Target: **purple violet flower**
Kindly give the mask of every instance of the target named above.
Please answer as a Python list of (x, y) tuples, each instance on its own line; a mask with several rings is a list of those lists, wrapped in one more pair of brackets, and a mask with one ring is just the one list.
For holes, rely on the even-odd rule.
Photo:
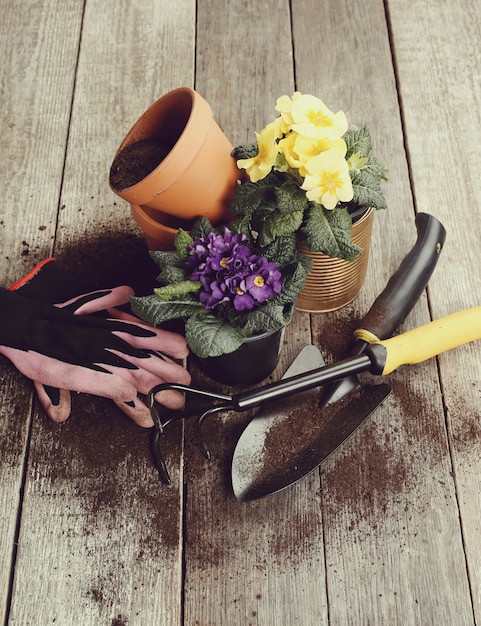
[(212, 233), (193, 242), (188, 248), (187, 269), (191, 270), (190, 279), (201, 281), (202, 289), (198, 298), (206, 309), (212, 309), (221, 304), (231, 304), (236, 311), (250, 310), (274, 297), (282, 290), (282, 276), (276, 264), (262, 257), (252, 253), (245, 243), (246, 239), (245, 235), (232, 233), (226, 226), (223, 234)]

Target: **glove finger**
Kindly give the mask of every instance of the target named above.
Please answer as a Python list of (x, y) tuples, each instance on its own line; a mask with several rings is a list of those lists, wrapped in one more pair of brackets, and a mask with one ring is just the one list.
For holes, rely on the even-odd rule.
[[(1, 346), (0, 351), (5, 356), (16, 366), (19, 371), (32, 380), (45, 386), (90, 394), (112, 399), (118, 402), (133, 402), (137, 397), (137, 393), (148, 394), (150, 390), (157, 385), (165, 383), (165, 379), (138, 367), (130, 369), (113, 365), (104, 366), (105, 371), (100, 371), (81, 366), (63, 362), (39, 353)], [(169, 408), (178, 408), (183, 406), (183, 395), (174, 391), (167, 391), (159, 400)], [(179, 382), (183, 384), (189, 384), (190, 376), (186, 369), (179, 366), (179, 380), (169, 382)]]
[(149, 409), (138, 396), (130, 402), (119, 402), (114, 400), (115, 403), (120, 410), (135, 423), (139, 426), (145, 428), (153, 427), (153, 421)]
[(126, 285), (122, 286), (94, 291), (80, 295), (60, 303), (55, 305), (77, 315), (85, 315), (95, 313), (128, 303), (134, 292), (132, 288)]
[[(127, 368), (123, 368), (137, 379), (141, 380), (145, 375), (150, 374), (160, 379), (165, 382), (177, 383), (189, 385), (191, 381), (191, 377), (186, 368), (172, 360), (164, 354), (156, 352), (145, 352), (148, 356), (141, 358), (110, 350), (114, 354), (135, 366), (137, 370)], [(141, 393), (147, 393), (142, 390)]]
[[(154, 424), (150, 411), (146, 404), (137, 396), (132, 402), (115, 402), (122, 412), (139, 426), (145, 428), (151, 428)], [(157, 393), (154, 400), (171, 410), (181, 410), (185, 405), (185, 400), (184, 395), (176, 391), (169, 390)]]
[[(189, 353), (187, 343), (184, 337), (178, 333), (161, 329), (155, 328), (146, 324), (136, 317), (125, 312), (109, 308), (108, 313), (115, 319), (127, 322), (132, 323), (155, 332), (156, 336), (145, 338), (128, 336), (128, 342), (136, 347), (159, 351), (169, 355), (174, 358), (183, 359), (187, 357)], [(115, 332), (120, 337), (127, 339), (121, 332)]]
[(131, 401), (137, 396), (136, 376), (119, 375), (129, 371), (134, 372), (137, 370), (126, 370), (120, 367), (105, 367), (105, 371), (100, 371), (81, 366), (63, 362), (51, 357), (32, 351), (26, 351), (15, 348), (1, 346), (0, 350), (15, 366), (19, 371), (32, 380), (51, 387), (96, 395), (121, 401)]
[(34, 385), (40, 402), (50, 419), (55, 422), (63, 422), (69, 417), (71, 410), (71, 398), (70, 391), (49, 386), (34, 380)]
[[(38, 398), (42, 406), (51, 420), (57, 423), (65, 422), (71, 414), (71, 392), (67, 390), (50, 387), (36, 381), (34, 383)], [(138, 396), (130, 402), (125, 402), (113, 401), (123, 413), (139, 426), (145, 428), (153, 427), (153, 421), (149, 409)], [(185, 404), (184, 396), (181, 393), (173, 391), (165, 391), (156, 395), (156, 400), (171, 410), (178, 410), (183, 408)]]
[[(118, 367), (112, 364), (105, 367), (118, 377), (124, 379), (126, 384), (133, 385), (138, 393), (147, 395), (152, 388), (160, 384), (169, 383), (177, 383), (185, 385), (189, 385), (191, 381), (190, 374), (182, 367), (176, 364), (175, 375), (172, 370), (167, 373), (167, 377), (163, 377), (162, 372), (152, 372), (142, 366), (145, 359), (128, 359), (136, 366), (132, 368)], [(168, 393), (164, 391), (164, 396), (160, 397), (161, 403), (171, 408), (178, 408), (179, 398), (184, 396), (175, 390), (168, 390)]]

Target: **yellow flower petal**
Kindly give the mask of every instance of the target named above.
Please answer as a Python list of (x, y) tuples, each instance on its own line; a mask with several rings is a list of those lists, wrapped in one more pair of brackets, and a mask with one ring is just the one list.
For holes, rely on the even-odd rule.
[(308, 199), (323, 205), (326, 209), (331, 210), (335, 208), (339, 201), (348, 202), (353, 199), (353, 193), (352, 184), (347, 163), (342, 155), (334, 150), (329, 150), (314, 157), (307, 162), (305, 166), (307, 173), (303, 184), (301, 188), (306, 191), (306, 195)]
[(276, 121), (269, 124), (259, 133), (256, 133), (258, 148), (258, 154), (252, 158), (246, 159), (241, 159), (237, 161), (238, 167), (246, 170), (252, 182), (256, 182), (264, 178), (271, 170), (275, 163), (278, 152), (277, 141), (279, 134), (280, 121)]
[(276, 103), (275, 110), (281, 113), (282, 125), (282, 130), (284, 134), (288, 133), (294, 121), (292, 117), (291, 113), (293, 102), (303, 95), (299, 92), (294, 92), (292, 99), (286, 95), (282, 96), (278, 99)]
[(296, 141), (298, 136), (296, 133), (289, 133), (286, 137), (279, 142), (278, 146), (280, 154), (283, 154), (289, 166), (294, 169), (298, 169), (303, 165), (295, 148)]
[(310, 95), (303, 95), (293, 100), (290, 113), (293, 120), (292, 129), (302, 135), (315, 139), (319, 139), (323, 137), (334, 139), (342, 137), (348, 129), (348, 123), (344, 112), (333, 113), (320, 99)]
[(333, 150), (337, 152), (343, 157), (345, 157), (347, 150), (347, 146), (345, 142), (342, 138), (336, 139), (330, 139), (326, 137), (319, 139), (311, 139), (298, 134), (295, 142), (294, 149), (297, 154), (301, 164), (299, 167), (299, 171), (302, 176), (306, 175), (305, 165), (309, 160), (318, 155), (329, 150)]

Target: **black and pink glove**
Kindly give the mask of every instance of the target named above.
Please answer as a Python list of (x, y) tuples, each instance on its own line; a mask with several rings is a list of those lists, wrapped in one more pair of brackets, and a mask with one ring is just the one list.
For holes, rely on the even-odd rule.
[[(130, 287), (122, 286), (75, 295), (82, 287), (61, 270), (52, 258), (40, 264), (8, 290), (0, 289), (0, 352), (9, 358), (19, 370), (34, 381), (42, 405), (53, 420), (64, 421), (70, 413), (70, 390), (111, 398), (131, 419), (141, 426), (152, 426), (150, 411), (138, 395), (147, 393), (156, 383), (169, 382), (190, 383), (190, 376), (185, 368), (169, 358), (182, 359), (188, 355), (185, 339), (176, 333), (152, 328), (132, 316), (114, 308), (128, 302), (133, 292)], [(159, 394), (156, 400), (170, 409), (181, 409), (185, 400), (181, 394), (170, 391)], [(107, 311), (111, 319), (104, 317)]]

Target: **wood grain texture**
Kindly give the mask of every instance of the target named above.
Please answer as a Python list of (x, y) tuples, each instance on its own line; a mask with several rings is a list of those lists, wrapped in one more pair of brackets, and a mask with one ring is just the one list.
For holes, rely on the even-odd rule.
[[(468, 623), (471, 611), (460, 528), (457, 517), (456, 496), (451, 470), (441, 399), (427, 403), (422, 390), (437, 388), (436, 364), (432, 362), (410, 371), (405, 369), (393, 377), (394, 394), (343, 448), (323, 466), (322, 486), (330, 618), (334, 624), (362, 623), (367, 624)], [(413, 205), (402, 131), (396, 86), (383, 3), (371, 3), (369, 11), (359, 5), (341, 1), (335, 8), (349, 19), (338, 20), (327, 11), (317, 25), (307, 18), (315, 4), (294, 3), (294, 24), (297, 80), (299, 91), (310, 92), (318, 85), (320, 94), (347, 112), (356, 125), (366, 124), (372, 129), (375, 152), (388, 166), (390, 181), (385, 187), (389, 209), (377, 213), (366, 286), (356, 302), (346, 310), (314, 319), (313, 333), (320, 346), (338, 320), (362, 317), (415, 241)], [(426, 298), (422, 298), (404, 325), (405, 330), (429, 321)], [(324, 59), (316, 73), (312, 71), (311, 55)], [(438, 274), (446, 260), (441, 256)], [(411, 397), (408, 406), (403, 398)], [(411, 413), (419, 411), (417, 420)]]
[[(129, 425), (124, 417), (110, 402), (82, 397), (75, 403), (69, 422), (63, 426), (51, 426), (40, 412), (34, 423), (20, 534), (20, 541), (10, 619), (12, 623), (107, 624), (179, 624), (181, 612), (181, 547), (182, 483), (179, 459), (182, 454), (182, 433), (177, 428), (168, 442), (173, 488), (162, 490), (151, 462), (147, 433)], [(75, 56), (69, 62), (70, 71), (76, 73), (65, 102), (56, 104), (67, 122), (71, 114), (69, 134), (54, 134), (66, 158), (57, 229), (55, 254), (73, 270), (87, 272), (93, 281), (103, 274), (106, 252), (119, 266), (119, 280), (123, 280), (122, 268), (129, 277), (144, 266), (124, 267), (130, 261), (136, 262), (138, 253), (147, 251), (133, 240), (139, 236), (126, 204), (117, 199), (108, 187), (108, 172), (113, 156), (125, 133), (147, 106), (177, 84), (193, 84), (193, 65), (195, 14), (191, 2), (178, 2), (166, 11), (162, 3), (147, 0), (140, 2), (86, 2), (81, 35), (67, 31), (68, 13), (58, 10), (66, 25), (59, 24), (62, 37), (74, 40), (74, 50), (81, 47), (77, 69)], [(68, 60), (49, 49), (52, 76), (61, 81), (63, 64)], [(118, 446), (118, 465), (102, 466), (104, 446)], [(62, 173), (63, 158), (51, 157)], [(83, 3), (77, 3), (80, 19)], [(42, 117), (40, 107), (33, 112)], [(56, 99), (51, 93), (49, 105)]]
[[(320, 469), (285, 491), (255, 503), (236, 503), (230, 484), (230, 460), (237, 438), (252, 415), (223, 413), (208, 420), (203, 430), (213, 458), (205, 461), (194, 442), (192, 420), (168, 430), (164, 446), (174, 484), (162, 488), (150, 460), (149, 433), (134, 426), (110, 402), (85, 395), (74, 396), (72, 416), (65, 424), (51, 424), (32, 400), (31, 385), (3, 359), (0, 364), (0, 435), (3, 443), (0, 464), (0, 617), (6, 625), (158, 626), (387, 625), (449, 624), (460, 626), (481, 622), (480, 369), (479, 346), (475, 343), (418, 366), (402, 368), (390, 376), (394, 394)], [(281, 362), (270, 378), (278, 379), (306, 342), (320, 346), (327, 361), (345, 355), (355, 321), (363, 316), (414, 243), (416, 210), (436, 215), (448, 229), (446, 244), (429, 287), (400, 329), (407, 330), (442, 315), (481, 303), (477, 248), (480, 235), (478, 194), (481, 10), (476, 2), (376, 0), (366, 4), (307, 0), (226, 3), (219, 0), (136, 0), (45, 0), (27, 5), (4, 0), (0, 28), (1, 178), (4, 201), (0, 210), (1, 280), (5, 286), (52, 252), (70, 269), (100, 284), (112, 274), (148, 293), (156, 272), (127, 205), (108, 189), (108, 171), (116, 149), (135, 120), (156, 99), (178, 85), (194, 86), (210, 103), (214, 116), (234, 145), (250, 141), (273, 118), (276, 98), (296, 90), (320, 96), (333, 110), (343, 109), (353, 124), (370, 126), (376, 154), (389, 166), (388, 209), (376, 215), (368, 272), (360, 297), (342, 311), (319, 315), (296, 314), (285, 335)], [(194, 383), (213, 390), (221, 387), (205, 377), (191, 360)]]
[[(0, 211), (0, 284), (6, 286), (30, 270), (37, 260), (51, 255), (58, 207), (69, 115), (82, 13), (81, 3), (67, 0), (66, 2), (37, 3), (32, 7), (9, 1), (3, 3), (0, 30), (0, 128), (2, 148), (0, 152), (0, 176), (3, 199)], [(2, 358), (0, 366), (1, 392), (1, 429), (2, 453), (0, 463), (0, 620), (6, 620), (17, 545), (17, 525), (21, 509), (23, 474), (30, 423), (32, 387)], [(60, 11), (62, 21), (56, 18)]]
[[(455, 3), (406, 3), (395, 0), (389, 3), (393, 32), (393, 43), (404, 110), (406, 139), (412, 165), (414, 187), (418, 204), (436, 213), (446, 225), (448, 237), (444, 253), (444, 271), (433, 277), (430, 292), (433, 315), (438, 317), (481, 302), (480, 266), (477, 251), (481, 228), (479, 218), (481, 208), (478, 190), (478, 162), (481, 152), (479, 140), (481, 89), (479, 83), (481, 55), (477, 42), (481, 34), (481, 9), (476, 2), (468, 2), (461, 7)], [(476, 621), (481, 620), (481, 571), (479, 529), (481, 507), (479, 406), (481, 372), (479, 345), (475, 344), (443, 355), (439, 360), (455, 481), (460, 509), (464, 543)], [(400, 26), (408, 18), (412, 28), (406, 29)]]
[(3, 285), (16, 280), (36, 262), (52, 253), (69, 122), (71, 99), (74, 84), (82, 16), (82, 3), (77, 0), (62, 2), (36, 3), (32, 8), (8, 1), (3, 3), (0, 46), (1, 66), (2, 102), (1, 125), (2, 149), (0, 156), (0, 167), (4, 199), (1, 210), (0, 244), (3, 252), (0, 258), (0, 273)]
[[(234, 499), (229, 481), (230, 461), (234, 445), (248, 416), (227, 415), (214, 420), (207, 431), (209, 440), (213, 442), (213, 461), (206, 464), (187, 446), (186, 453), (187, 508), (185, 612), (186, 623), (213, 624), (299, 623), (315, 625), (327, 623), (321, 518), (317, 498), (319, 479), (315, 475), (288, 494), (274, 497), (265, 502), (240, 505)], [(289, 6), (287, 2), (251, 2), (223, 4), (205, 1), (198, 5), (198, 25), (196, 87), (213, 104), (214, 114), (233, 144), (252, 141), (259, 130), (275, 115), (275, 102), (282, 93), (291, 93), (294, 87)], [(286, 334), (282, 359), (274, 375), (277, 379), (305, 344), (310, 342), (309, 316), (299, 315)]]

